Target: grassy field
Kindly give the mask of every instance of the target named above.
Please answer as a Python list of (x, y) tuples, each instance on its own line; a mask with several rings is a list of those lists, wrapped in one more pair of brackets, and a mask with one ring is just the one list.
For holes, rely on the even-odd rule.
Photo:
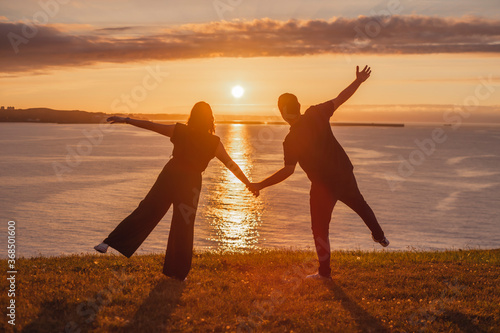
[[(316, 258), (312, 252), (300, 251), (274, 250), (245, 254), (199, 253), (195, 255), (192, 270), (186, 282), (181, 282), (164, 277), (161, 273), (163, 255), (134, 256), (130, 259), (112, 255), (85, 255), (45, 258), (18, 259), (16, 265), (16, 331), (23, 332), (213, 332), (472, 332), (500, 332), (500, 250), (479, 250), (432, 252), (385, 252), (337, 251), (332, 253), (333, 282), (303, 280), (304, 276), (316, 270)], [(0, 331), (13, 331), (13, 327), (7, 323), (6, 308), (9, 301), (7, 279), (1, 281), (3, 291), (0, 297), (3, 315)], [(2, 269), (7, 272), (6, 261), (2, 260)]]

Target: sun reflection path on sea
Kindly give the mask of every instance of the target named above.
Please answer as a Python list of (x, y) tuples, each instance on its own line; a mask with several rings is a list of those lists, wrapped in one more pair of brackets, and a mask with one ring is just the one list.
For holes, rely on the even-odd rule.
[[(226, 251), (239, 252), (258, 248), (259, 238), (259, 227), (261, 223), (262, 202), (259, 198), (255, 198), (238, 179), (227, 168), (223, 168), (209, 191), (206, 216), (212, 229), (208, 240), (217, 242), (219, 250)], [(252, 154), (252, 146), (249, 139), (248, 127), (236, 124), (227, 127), (227, 132), (222, 134), (223, 143), (228, 153), (252, 182), (250, 175), (253, 169)]]

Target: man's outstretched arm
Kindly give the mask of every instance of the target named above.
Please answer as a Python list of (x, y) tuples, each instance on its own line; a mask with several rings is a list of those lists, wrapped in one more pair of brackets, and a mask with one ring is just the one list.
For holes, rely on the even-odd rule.
[(275, 173), (262, 181), (257, 183), (253, 183), (254, 186), (259, 190), (274, 185), (283, 181), (293, 174), (295, 169), (295, 165), (286, 165), (281, 169), (279, 170)]
[(371, 68), (366, 65), (360, 73), (359, 66), (356, 66), (356, 79), (336, 97), (333, 101), (336, 109), (350, 98), (354, 94), (361, 84), (369, 78), (371, 73)]

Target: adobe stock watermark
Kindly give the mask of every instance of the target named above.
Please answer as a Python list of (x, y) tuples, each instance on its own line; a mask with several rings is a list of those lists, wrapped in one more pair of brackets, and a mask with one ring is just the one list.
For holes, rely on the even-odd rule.
[(53, 171), (59, 181), (62, 181), (65, 174), (71, 172), (83, 162), (83, 158), (90, 155), (95, 147), (102, 143), (105, 134), (115, 131), (113, 127), (103, 119), (97, 127), (90, 130), (82, 130), (82, 133), (85, 138), (81, 140), (75, 145), (66, 144), (66, 149), (67, 153), (63, 162), (55, 161), (57, 162), (52, 162)]
[(12, 220), (7, 222), (7, 269), (6, 274), (7, 272), (8, 293), (7, 291), (8, 301), (7, 312), (8, 324), (15, 326), (16, 316), (16, 294), (17, 290), (16, 277), (17, 272), (16, 265), (17, 252), (16, 249), (16, 222)]
[(245, 1), (243, 0), (214, 0), (212, 4), (220, 20), (225, 20), (224, 13), (233, 11)]
[(444, 280), (445, 288), (441, 290), (440, 297), (426, 304), (421, 308), (413, 313), (407, 322), (415, 329), (415, 332), (424, 332), (428, 331), (428, 324), (434, 322), (438, 316), (442, 316), (457, 300), (458, 297), (462, 295), (463, 290), (465, 290), (466, 286), (459, 284), (457, 277), (452, 281)]
[[(265, 125), (257, 132), (257, 140), (251, 144), (257, 149), (263, 149), (264, 146), (268, 145), (274, 141), (279, 137), (283, 137), (284, 138), (283, 134), (282, 126), (272, 125)], [(283, 126), (287, 126), (287, 124), (283, 124)]]
[(192, 202), (183, 202), (179, 204), (178, 208), (183, 218), (184, 222), (186, 225), (190, 225), (194, 223), (196, 215), (199, 199), (201, 191), (200, 188), (194, 187), (193, 187), (191, 193), (192, 191)]
[(403, 6), (400, 0), (389, 0), (386, 5), (386, 8), (377, 10), (373, 9), (370, 12), (370, 16), (372, 19), (364, 24), (363, 30), (358, 26), (353, 27), (356, 33), (355, 38), (368, 41), (375, 38), (379, 36), (383, 28), (387, 27), (389, 23), (387, 19), (394, 15), (400, 14), (403, 10)]
[(25, 17), (21, 20), (23, 24), (21, 28), (21, 35), (13, 32), (8, 32), (7, 37), (16, 55), (20, 52), (19, 47), (22, 44), (26, 44), (38, 34), (38, 29), (36, 25), (45, 25), (49, 23), (50, 19), (55, 17), (59, 13), (61, 6), (68, 4), (71, 0), (49, 0), (45, 1), (41, 0), (37, 2), (40, 6), (40, 10), (34, 13), (31, 19)]
[(111, 110), (116, 113), (127, 113), (138, 107), (139, 103), (144, 101), (148, 96), (150, 92), (158, 88), (165, 78), (169, 76), (169, 72), (163, 72), (157, 64), (156, 67), (147, 66), (145, 69), (147, 73), (144, 76), (140, 84), (136, 85), (132, 88), (131, 88), (129, 93), (122, 93), (120, 97), (113, 100), (111, 106)]
[[(71, 172), (82, 163), (85, 157), (90, 155), (96, 146), (100, 145), (103, 141), (105, 135), (114, 131), (115, 127), (105, 121), (107, 119), (102, 119), (98, 126), (90, 130), (83, 130), (82, 133), (85, 138), (81, 140), (75, 145), (66, 145), (66, 149), (67, 153), (63, 162), (52, 162), (54, 173), (61, 182), (64, 175)], [(158, 65), (154, 68), (148, 65), (145, 69), (146, 73), (140, 83), (131, 88), (129, 93), (122, 93), (119, 97), (114, 99), (111, 104), (111, 111), (118, 113), (127, 113), (138, 107), (139, 103), (145, 100), (150, 92), (158, 88), (163, 81), (170, 73), (161, 71)]]
[[(444, 143), (449, 139), (443, 128), (437, 127), (433, 129), (428, 137), (421, 140), (417, 139), (414, 140), (416, 148), (411, 151), (406, 158), (401, 155), (397, 156), (400, 161), (397, 169), (397, 173), (386, 173), (385, 178), (391, 190), (395, 191), (401, 183), (405, 181), (415, 173), (417, 167), (421, 166), (427, 159), (437, 151), (438, 146)], [(480, 102), (489, 99), (496, 90), (493, 81), (493, 75), (491, 74), (486, 78), (480, 77), (479, 82), (474, 89), (474, 93), (464, 98), (462, 105), (457, 105), (451, 110), (447, 110), (443, 115), (444, 122), (451, 125), (452, 130), (457, 130), (462, 126), (464, 119), (469, 118), (474, 111), (480, 106)]]
[(254, 139), (251, 143), (254, 149), (258, 150), (262, 149), (264, 150), (267, 145), (271, 144), (275, 141), (279, 139), (280, 140), (279, 144), (281, 145), (284, 138), (288, 132), (283, 130), (285, 126), (287, 130), (290, 125), (284, 121), (280, 111), (279, 111), (277, 107), (273, 107), (272, 110), (273, 115), (278, 119), (278, 123), (276, 123), (261, 125), (259, 130), (255, 141)]
[[(341, 51), (344, 55), (345, 59), (349, 63), (353, 62), (349, 54), (350, 53), (368, 47), (372, 40), (378, 37), (382, 33), (383, 28), (387, 27), (389, 23), (389, 19), (391, 16), (401, 14), (404, 8), (403, 3), (399, 0), (389, 0), (386, 4), (385, 8), (379, 9), (371, 9), (369, 15), (372, 18), (361, 27), (357, 25), (353, 28), (355, 33), (354, 39), (351, 44), (344, 43), (340, 45)], [(413, 0), (406, 0), (411, 1)]]
[(94, 297), (88, 299), (77, 306), (76, 311), (79, 317), (77, 321), (68, 322), (65, 326), (64, 331), (66, 333), (78, 333), (83, 332), (82, 326), (87, 326), (94, 322), (101, 308), (108, 305), (112, 302), (114, 296), (122, 292), (132, 278), (132, 276), (125, 273), (123, 268), (119, 273), (113, 271), (114, 278), (108, 283), (107, 287), (102, 290)]
[(237, 318), (238, 323), (237, 328), (237, 332), (250, 332), (259, 331), (259, 329), (265, 321), (265, 318), (271, 316), (278, 307), (285, 302), (287, 298), (291, 293), (298, 289), (303, 282), (303, 278), (306, 274), (306, 269), (305, 265), (298, 267), (295, 266), (286, 272), (282, 280), (290, 285), (283, 285), (282, 290), (273, 290), (269, 295), (269, 299), (267, 300), (253, 302), (253, 309), (246, 318), (240, 317)]

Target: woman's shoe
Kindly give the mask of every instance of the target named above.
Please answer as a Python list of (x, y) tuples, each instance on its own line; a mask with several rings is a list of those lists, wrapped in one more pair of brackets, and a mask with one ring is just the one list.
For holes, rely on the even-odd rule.
[(95, 250), (101, 253), (106, 253), (109, 246), (109, 245), (103, 242), (103, 243), (100, 244), (94, 247)]

